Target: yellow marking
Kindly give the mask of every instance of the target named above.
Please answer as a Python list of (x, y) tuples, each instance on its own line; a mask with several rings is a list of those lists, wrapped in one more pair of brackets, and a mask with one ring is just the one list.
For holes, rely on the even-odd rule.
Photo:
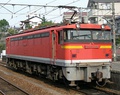
[(61, 46), (61, 48), (68, 49), (82, 49), (84, 47), (80, 46)]
[(100, 48), (104, 49), (111, 48), (113, 47), (109, 46), (100, 46)]

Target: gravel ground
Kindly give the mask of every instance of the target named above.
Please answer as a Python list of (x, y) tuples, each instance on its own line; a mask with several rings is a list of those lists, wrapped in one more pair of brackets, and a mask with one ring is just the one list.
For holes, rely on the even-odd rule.
[(7, 80), (8, 80), (12, 83), (13, 83), (19, 87), (30, 93), (30, 95), (83, 95), (85, 94), (81, 94), (78, 92), (73, 90), (69, 90), (62, 88), (58, 86), (57, 87), (54, 85), (50, 85), (50, 84), (45, 82), (45, 81), (38, 80), (31, 77), (26, 76), (22, 74), (15, 72), (9, 69), (2, 66), (0, 66), (0, 76), (6, 79)]

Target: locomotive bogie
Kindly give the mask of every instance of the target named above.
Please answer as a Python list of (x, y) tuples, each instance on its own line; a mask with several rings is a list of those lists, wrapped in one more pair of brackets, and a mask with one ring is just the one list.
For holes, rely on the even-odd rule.
[(68, 67), (62, 68), (64, 76), (68, 79), (66, 80), (73, 81), (77, 81), (82, 80), (86, 82), (90, 82), (94, 79), (97, 78), (96, 74), (93, 78), (92, 74), (98, 72), (98, 71), (102, 73), (102, 76), (98, 79), (102, 78), (100, 79), (109, 79), (110, 77), (110, 64), (109, 63), (102, 65), (100, 65), (104, 63), (97, 63), (97, 65), (93, 63), (91, 66), (88, 62), (86, 67), (86, 64), (84, 64), (80, 67), (81, 66), (77, 67)]
[(31, 74), (42, 75), (46, 76), (46, 78), (48, 78), (52, 80), (57, 80), (62, 79), (63, 75), (61, 67), (56, 66), (54, 65), (50, 65), (42, 63), (40, 63), (29, 61), (21, 60), (13, 59), (9, 58), (9, 61), (7, 58), (8, 62), (7, 60), (7, 65), (17, 70), (22, 70), (23, 71)]

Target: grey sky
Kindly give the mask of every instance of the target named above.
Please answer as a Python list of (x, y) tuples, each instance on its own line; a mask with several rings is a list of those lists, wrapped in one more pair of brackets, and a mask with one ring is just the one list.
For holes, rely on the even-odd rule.
[[(2, 7), (0, 5), (0, 19), (6, 19), (12, 27), (13, 26), (17, 26), (21, 23), (19, 22), (22, 21), (26, 19), (27, 19), (27, 15), (32, 15), (30, 16), (37, 14), (37, 15), (41, 15), (41, 16), (45, 15), (46, 19), (51, 20), (55, 22), (60, 22), (62, 19), (62, 13), (69, 10), (65, 9), (60, 9), (54, 10), (54, 8), (46, 8), (42, 7), (44, 8), (36, 7), (28, 7), (21, 11), (19, 11), (21, 9), (25, 7), (23, 6), (14, 6), (2, 5), (6, 8), (13, 12), (13, 13), (12, 13), (8, 11)], [(10, 3), (19, 4), (25, 4), (44, 5), (48, 4), (47, 5), (55, 6), (64, 5), (72, 6), (83, 7), (87, 7), (88, 1), (89, 0), (0, 0), (0, 3), (8, 3), (6, 2)], [(13, 14), (14, 12), (16, 14)], [(18, 10), (19, 12), (17, 12)], [(52, 11), (53, 10), (55, 11)], [(51, 11), (53, 12), (50, 12)], [(51, 13), (48, 13), (49, 12)]]

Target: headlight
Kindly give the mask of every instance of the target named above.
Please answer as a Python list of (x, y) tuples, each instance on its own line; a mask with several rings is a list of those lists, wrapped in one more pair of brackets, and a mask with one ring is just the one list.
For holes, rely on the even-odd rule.
[(102, 27), (100, 28), (105, 29), (105, 26), (103, 25), (100, 26)]
[(76, 23), (76, 28), (80, 29), (78, 28), (80, 28), (80, 24), (78, 23)]

